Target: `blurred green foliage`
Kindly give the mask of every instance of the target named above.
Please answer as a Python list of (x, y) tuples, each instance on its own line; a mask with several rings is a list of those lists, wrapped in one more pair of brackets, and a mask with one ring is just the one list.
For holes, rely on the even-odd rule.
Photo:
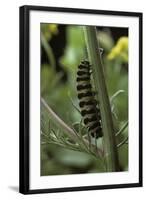
[[(67, 74), (68, 78), (66, 82), (61, 82), (62, 72), (57, 73), (50, 63), (41, 64), (41, 95), (50, 106), (57, 114), (62, 119), (71, 127), (73, 127), (73, 123), (80, 122), (81, 116), (72, 104), (72, 100), (78, 108), (78, 102), (76, 88), (76, 73), (78, 65), (82, 59), (86, 58), (86, 50), (84, 37), (82, 27), (73, 25), (66, 25), (66, 45), (63, 51), (62, 57), (58, 58), (63, 69)], [(100, 46), (103, 50), (102, 58), (108, 91), (110, 97), (120, 90), (125, 91), (121, 93), (113, 100), (112, 109), (115, 114), (113, 117), (116, 133), (128, 119), (128, 39), (123, 40), (123, 37), (119, 38), (118, 42), (115, 42), (108, 28), (99, 31), (98, 35)], [(44, 144), (42, 139), (41, 150), (41, 175), (70, 174), (82, 173), (97, 172), (104, 172), (103, 162), (99, 159), (85, 153), (69, 150), (53, 144)], [(41, 24), (41, 33), (46, 40), (45, 40), (48, 44), (53, 37), (53, 35), (57, 35), (59, 37), (61, 25), (45, 24)], [(122, 170), (128, 170), (128, 144), (123, 144), (119, 149), (120, 166)], [(42, 112), (41, 124), (42, 122), (47, 133), (49, 121), (47, 114), (41, 108)], [(126, 128), (124, 132), (117, 137), (117, 143), (120, 143), (128, 135), (128, 131)], [(127, 48), (123, 48), (123, 41)], [(51, 125), (56, 130), (57, 130), (53, 123)], [(115, 53), (118, 48), (118, 54)], [(123, 54), (124, 51), (124, 56), (118, 56)]]

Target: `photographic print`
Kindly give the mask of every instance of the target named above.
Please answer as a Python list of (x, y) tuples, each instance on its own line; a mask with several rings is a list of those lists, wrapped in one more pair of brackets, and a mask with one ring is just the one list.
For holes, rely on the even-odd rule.
[[(47, 24), (40, 24), (41, 31), (41, 96), (42, 100), (41, 111), (41, 175), (51, 175), (85, 173), (96, 173), (112, 171), (128, 171), (128, 28), (99, 27), (95, 27), (71, 25)], [(99, 54), (103, 70), (99, 75), (101, 78), (104, 74), (103, 80), (107, 86), (107, 94), (103, 93), (104, 97), (99, 97), (100, 93), (98, 90), (103, 91), (103, 85), (98, 80), (98, 76), (93, 76), (94, 70), (93, 64), (89, 61), (88, 54), (92, 54), (93, 50), (89, 43), (91, 39), (96, 44), (93, 37), (87, 36), (90, 29), (94, 31), (99, 43), (97, 48), (96, 54)], [(104, 118), (100, 107), (104, 100), (108, 94), (110, 103), (109, 109), (110, 113), (110, 127), (103, 127), (102, 118)], [(110, 141), (103, 141), (103, 130), (107, 128), (108, 132), (111, 127), (114, 134), (111, 136)], [(108, 144), (105, 142), (111, 142), (115, 147), (107, 149)], [(107, 157), (104, 155), (112, 153), (109, 151), (114, 151), (113, 158)], [(95, 67), (98, 67), (98, 62)], [(103, 107), (108, 106), (103, 104)], [(97, 83), (97, 89), (95, 85)], [(100, 104), (100, 98), (102, 102)]]
[(24, 194), (70, 191), (90, 190), (129, 187), (138, 187), (142, 186), (142, 74), (142, 13), (110, 11), (105, 11), (82, 9), (62, 8), (31, 6), (24, 6), (20, 8), (20, 192)]

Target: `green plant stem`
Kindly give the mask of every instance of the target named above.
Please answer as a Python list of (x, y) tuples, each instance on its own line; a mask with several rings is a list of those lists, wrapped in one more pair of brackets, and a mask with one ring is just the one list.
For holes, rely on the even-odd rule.
[(114, 94), (113, 95), (110, 99), (110, 103), (112, 104), (115, 98), (120, 94), (126, 92), (123, 90), (119, 90)]
[(103, 70), (103, 66), (102, 65), (100, 52), (96, 33), (96, 28), (92, 26), (88, 26), (84, 27), (85, 38), (86, 40), (87, 48), (89, 59), (91, 62), (93, 73), (93, 77), (96, 91), (98, 92), (99, 105), (101, 113), (102, 125), (102, 126), (104, 137), (103, 136), (104, 142), (104, 148), (106, 163), (108, 172), (117, 171), (119, 171), (119, 165), (117, 149), (116, 144), (114, 131), (112, 117), (109, 99), (106, 86), (105, 81)]
[(52, 48), (51, 48), (43, 34), (42, 32), (41, 35), (41, 43), (45, 50), (47, 54), (48, 58), (50, 61), (50, 63), (53, 69), (55, 69), (56, 68), (56, 64), (54, 55), (52, 51)]
[(67, 125), (66, 124), (63, 120), (61, 120), (58, 116), (48, 105), (43, 98), (41, 98), (41, 102), (42, 104), (46, 109), (49, 114), (49, 116), (52, 118), (50, 119), (58, 125), (56, 126), (60, 126), (58, 127), (62, 129), (60, 130), (62, 130), (67, 134), (68, 134), (71, 139), (76, 140), (76, 136), (77, 137), (74, 131)]
[[(42, 107), (43, 105), (46, 110), (50, 118), (58, 128), (62, 130), (65, 134), (75, 142), (77, 142), (79, 144), (81, 143), (80, 138), (75, 132), (73, 129), (72, 129), (60, 118), (59, 117), (49, 106), (42, 97), (41, 100)], [(95, 146), (92, 145), (92, 151), (98, 153), (99, 155), (103, 155), (103, 153), (101, 149), (100, 148), (96, 149)], [(89, 146), (89, 141), (83, 138), (82, 137), (82, 142), (87, 149)]]
[(117, 148), (121, 147), (124, 143), (125, 145), (128, 140), (128, 135), (122, 142), (117, 145)]
[(116, 134), (116, 137), (120, 135), (127, 127), (128, 125), (128, 120)]

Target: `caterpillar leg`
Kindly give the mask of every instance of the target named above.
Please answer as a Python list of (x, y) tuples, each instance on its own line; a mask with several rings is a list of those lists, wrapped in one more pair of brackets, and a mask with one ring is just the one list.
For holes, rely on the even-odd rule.
[(93, 91), (92, 90), (93, 96), (94, 96), (98, 94), (97, 92)]
[(91, 67), (89, 71), (90, 75), (93, 74), (93, 69), (92, 71)]

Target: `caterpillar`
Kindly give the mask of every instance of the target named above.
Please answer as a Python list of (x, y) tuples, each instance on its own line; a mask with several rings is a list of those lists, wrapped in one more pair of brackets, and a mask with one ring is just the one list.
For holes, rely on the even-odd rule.
[(83, 60), (78, 67), (77, 74), (77, 80), (76, 78), (77, 84), (77, 90), (79, 102), (79, 106), (81, 111), (81, 114), (83, 118), (84, 124), (88, 131), (88, 134), (93, 137), (100, 138), (98, 137), (102, 137), (103, 134), (102, 133), (101, 121), (100, 110), (98, 106), (97, 107), (97, 102), (95, 98), (95, 91), (94, 93), (92, 88), (91, 81), (91, 66), (88, 60)]

